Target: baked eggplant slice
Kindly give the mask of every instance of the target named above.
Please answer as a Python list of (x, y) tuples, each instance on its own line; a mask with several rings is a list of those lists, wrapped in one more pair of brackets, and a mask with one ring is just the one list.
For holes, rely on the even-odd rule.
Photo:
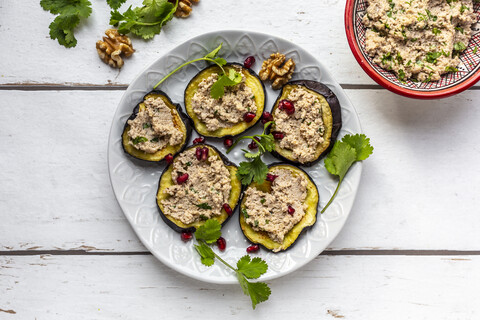
[[(231, 162), (213, 146), (205, 144), (198, 144), (189, 147), (175, 157), (170, 165), (166, 167), (161, 176), (158, 187), (156, 200), (160, 215), (167, 225), (178, 232), (193, 232), (208, 219), (202, 214), (192, 222), (188, 223), (183, 222), (180, 217), (175, 217), (174, 214), (169, 214), (169, 208), (176, 207), (166, 201), (173, 196), (166, 191), (170, 187), (185, 183), (185, 198), (189, 193), (199, 199), (199, 203), (193, 206), (199, 210), (206, 210), (205, 215), (209, 214), (211, 218), (216, 220), (222, 225), (228, 221), (238, 204), (242, 190), (242, 185), (236, 174), (237, 170), (237, 166)], [(228, 171), (231, 189), (228, 196), (228, 201), (219, 207), (220, 214), (207, 211), (211, 209), (215, 210), (215, 205), (205, 202), (201, 202), (204, 198), (209, 199), (207, 190), (220, 194), (223, 190), (216, 190), (213, 179), (208, 182), (208, 187), (195, 189), (196, 185), (190, 184), (190, 182), (180, 180), (185, 173), (175, 173), (174, 170), (177, 161), (181, 167), (189, 168), (184, 170), (187, 174), (189, 180), (188, 169), (195, 170), (196, 161), (181, 162), (187, 157), (192, 157), (192, 153), (196, 158), (197, 149), (201, 150), (205, 148), (208, 148), (208, 156), (217, 155), (225, 167)], [(182, 214), (189, 214), (188, 209), (190, 198), (186, 198), (187, 205), (182, 207)], [(206, 161), (210, 163), (208, 159), (196, 160), (200, 161)], [(190, 176), (194, 177), (194, 173), (190, 170)], [(179, 203), (182, 203), (180, 198)], [(228, 204), (227, 209), (225, 205)], [(184, 158), (181, 158), (183, 154)]]
[[(135, 107), (131, 116), (127, 120), (125, 124), (123, 133), (122, 134), (122, 145), (125, 152), (131, 156), (138, 159), (151, 162), (157, 162), (161, 161), (169, 154), (175, 155), (184, 149), (191, 135), (192, 129), (191, 121), (188, 117), (182, 110), (180, 105), (173, 103), (166, 93), (159, 90), (155, 90), (145, 95), (142, 102), (141, 102)], [(146, 110), (145, 101), (150, 98), (160, 98), (170, 110), (175, 128), (176, 128), (182, 133), (181, 142), (175, 145), (167, 145), (158, 151), (150, 153), (139, 149), (134, 146), (135, 142), (129, 143), (133, 140), (129, 137), (128, 133), (131, 127), (128, 123), (129, 120), (135, 120), (140, 111)]]
[[(215, 65), (210, 66), (200, 71), (188, 84), (185, 91), (184, 99), (186, 110), (193, 122), (195, 130), (201, 135), (209, 137), (215, 137), (219, 138), (227, 136), (235, 136), (240, 134), (252, 127), (259, 121), (263, 113), (266, 98), (264, 84), (253, 70), (248, 69), (237, 63), (228, 63), (224, 67), (226, 73), (231, 69), (240, 70), (245, 78), (245, 85), (251, 89), (252, 95), (247, 98), (252, 99), (257, 109), (256, 112), (247, 112), (251, 114), (245, 118), (243, 114), (240, 122), (227, 127), (209, 127), (194, 111), (194, 99), (196, 92), (203, 93), (204, 91), (199, 89), (200, 84), (214, 74), (221, 74), (221, 69)], [(213, 116), (213, 118), (223, 121), (221, 113)], [(214, 99), (209, 97), (206, 99)]]
[[(249, 185), (243, 195), (241, 203), (239, 216), (240, 226), (246, 238), (254, 244), (258, 244), (271, 251), (276, 252), (287, 250), (294, 244), (301, 234), (301, 233), (315, 224), (319, 199), (319, 194), (316, 185), (306, 172), (299, 168), (289, 164), (277, 163), (269, 166), (269, 175), (265, 181), (261, 184), (253, 182)], [(274, 175), (284, 170), (288, 170), (292, 175), (283, 175), (297, 180), (292, 181), (293, 187), (288, 187), (284, 180), (279, 182), (279, 185), (272, 188), (273, 182), (269, 181), (279, 179)], [(295, 201), (298, 190), (306, 194), (301, 207)], [(284, 221), (284, 215), (291, 216), (292, 221), (297, 221), (291, 229), (281, 224), (293, 222)], [(279, 229), (283, 237), (280, 241), (277, 236), (273, 233)], [(256, 208), (248, 207), (247, 203), (248, 197), (252, 197), (252, 202), (248, 202)], [(280, 221), (280, 225), (274, 225), (275, 221)], [(297, 184), (299, 177), (303, 183)], [(274, 188), (281, 191), (277, 194)], [(292, 202), (292, 204), (287, 206), (287, 202)], [(284, 198), (281, 197), (282, 189)], [(257, 212), (251, 212), (257, 208)], [(295, 214), (300, 215), (295, 218)]]
[[(314, 104), (310, 107), (316, 111), (306, 112), (298, 112), (310, 119), (300, 118), (296, 119), (296, 124), (289, 123), (288, 127), (293, 128), (295, 134), (300, 134), (301, 131), (312, 136), (308, 140), (323, 138), (322, 142), (317, 144), (316, 147), (311, 147), (306, 154), (300, 149), (306, 146), (298, 143), (295, 148), (300, 148), (294, 151), (292, 148), (282, 147), (282, 140), (286, 138), (288, 134), (273, 126), (269, 129), (274, 132), (277, 131), (279, 139), (275, 143), (275, 150), (272, 154), (279, 159), (296, 165), (311, 166), (317, 162), (330, 151), (334, 144), (340, 131), (342, 124), (341, 109), (339, 101), (335, 94), (326, 86), (319, 82), (308, 80), (298, 80), (289, 82), (284, 85), (271, 111), (274, 121), (276, 121), (276, 112), (288, 112), (283, 101), (288, 100), (290, 94), (294, 89), (299, 90), (304, 90), (315, 97)], [(321, 119), (323, 124), (318, 127), (314, 127), (312, 132), (308, 126), (314, 126), (316, 122), (315, 115), (320, 114), (315, 110), (321, 110)], [(300, 140), (292, 136), (290, 141), (287, 140), (283, 143), (288, 145), (292, 141), (298, 142)], [(295, 117), (297, 112), (294, 102), (294, 110), (290, 117)], [(306, 127), (301, 129), (302, 125)], [(286, 105), (287, 109), (290, 106)], [(312, 121), (312, 115), (314, 120)]]

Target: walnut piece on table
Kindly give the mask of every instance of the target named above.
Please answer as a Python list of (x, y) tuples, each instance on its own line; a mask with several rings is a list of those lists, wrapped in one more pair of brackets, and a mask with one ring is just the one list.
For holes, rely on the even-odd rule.
[[(193, 3), (197, 3), (201, 0), (179, 0), (177, 8), (175, 12), (175, 16), (181, 18), (185, 18), (189, 16), (192, 10), (192, 7)], [(168, 1), (174, 4), (175, 4), (176, 0), (170, 0)]]
[(128, 37), (124, 35), (120, 35), (116, 29), (109, 29), (104, 32), (108, 37), (103, 36), (103, 41), (101, 40), (97, 41), (96, 46), (99, 57), (106, 63), (110, 65), (111, 67), (120, 68), (125, 64), (121, 56), (123, 52), (125, 57), (129, 57), (133, 54), (135, 50), (133, 48), (131, 41)]
[(262, 65), (259, 75), (260, 79), (263, 81), (269, 80), (272, 81), (272, 88), (276, 90), (279, 89), (290, 80), (295, 69), (295, 62), (290, 58), (285, 62), (286, 58), (284, 54), (278, 52), (271, 54), (269, 59), (265, 60)]

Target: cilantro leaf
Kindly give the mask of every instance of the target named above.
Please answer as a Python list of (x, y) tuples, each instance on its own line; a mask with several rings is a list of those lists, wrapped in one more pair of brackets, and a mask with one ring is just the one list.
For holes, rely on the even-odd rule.
[(342, 141), (346, 143), (356, 150), (356, 160), (359, 161), (367, 159), (373, 152), (373, 148), (370, 144), (370, 140), (371, 139), (367, 138), (365, 134), (358, 134), (354, 135), (347, 135), (343, 137)]
[(214, 59), (218, 56), (217, 55), (222, 47), (223, 43), (220, 44), (220, 45), (206, 55), (205, 54), (204, 58), (210, 59)]
[(212, 209), (212, 208), (208, 203), (204, 202), (205, 203), (196, 204), (197, 207), (203, 209)]
[(326, 170), (330, 173), (339, 177), (339, 181), (335, 190), (331, 198), (321, 212), (322, 214), (327, 209), (334, 199), (345, 176), (351, 166), (354, 162), (367, 159), (373, 152), (373, 148), (370, 144), (370, 139), (363, 134), (357, 134), (355, 135), (347, 135), (340, 141), (336, 141), (333, 148), (324, 161)]
[(195, 236), (197, 240), (203, 240), (208, 243), (212, 243), (217, 241), (217, 240), (221, 235), (221, 226), (219, 222), (217, 220), (213, 219), (209, 219), (201, 226), (195, 231)]
[(272, 134), (268, 134), (270, 135), (262, 135), (260, 138), (260, 144), (264, 146), (266, 150), (266, 151), (271, 152), (275, 150), (275, 143), (274, 138)]
[(41, 0), (40, 4), (44, 10), (48, 11), (53, 14), (58, 15), (49, 26), (50, 32), (50, 38), (58, 41), (58, 43), (68, 48), (76, 46), (77, 41), (74, 35), (74, 30), (80, 22), (81, 18), (88, 18), (92, 11), (90, 0)]
[(224, 74), (218, 77), (217, 81), (212, 85), (210, 93), (211, 97), (215, 99), (218, 99), (223, 96), (225, 92), (224, 89), (227, 86), (232, 86), (236, 85), (240, 83), (242, 79), (242, 75), (238, 72), (237, 72), (233, 69), (229, 69), (229, 74), (227, 75)]
[(257, 304), (266, 301), (270, 297), (271, 291), (267, 284), (262, 282), (250, 283), (241, 273), (237, 272), (237, 278), (242, 288), (245, 295), (250, 296), (252, 302), (252, 306), (254, 310)]
[(194, 245), (194, 246), (196, 250), (199, 254), (200, 255), (202, 264), (209, 266), (213, 265), (215, 260), (215, 256), (213, 251), (208, 245), (201, 241), (199, 245)]
[(118, 29), (120, 33), (132, 33), (147, 40), (153, 38), (155, 35), (160, 33), (161, 29), (167, 22), (171, 20), (178, 4), (178, 0), (173, 4), (166, 0), (143, 0), (143, 7), (135, 7), (133, 10), (131, 6), (122, 14), (115, 10), (111, 12), (110, 23), (115, 26), (118, 24)]
[(266, 164), (262, 161), (260, 155), (249, 162), (245, 161), (240, 163), (237, 172), (237, 176), (240, 179), (242, 184), (246, 185), (250, 184), (253, 180), (258, 183), (262, 183), (265, 179), (268, 172), (268, 168)]
[(120, 8), (122, 4), (126, 2), (126, 0), (106, 0), (108, 5), (113, 9), (116, 10)]
[(223, 58), (215, 58), (214, 60), (216, 64), (220, 66), (225, 66), (223, 65), (227, 64), (227, 61)]
[(237, 262), (237, 266), (238, 272), (242, 273), (246, 278), (250, 279), (254, 279), (258, 278), (267, 271), (268, 267), (267, 263), (259, 257), (256, 257), (251, 260), (250, 256), (245, 255)]

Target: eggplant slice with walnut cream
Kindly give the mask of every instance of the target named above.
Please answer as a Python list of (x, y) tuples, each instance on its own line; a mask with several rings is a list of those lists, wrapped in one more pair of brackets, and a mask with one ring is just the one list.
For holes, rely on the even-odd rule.
[(122, 145), (125, 152), (135, 158), (152, 162), (157, 162), (161, 161), (169, 154), (175, 155), (184, 149), (190, 137), (192, 130), (190, 120), (183, 112), (179, 104), (174, 104), (168, 96), (163, 91), (157, 90), (146, 94), (141, 102), (135, 107), (131, 116), (127, 119), (122, 136)]
[(221, 73), (221, 69), (217, 65), (210, 66), (200, 71), (189, 83), (186, 88), (184, 99), (186, 110), (193, 122), (195, 130), (201, 135), (209, 137), (215, 137), (219, 138), (227, 136), (235, 136), (254, 126), (260, 119), (263, 112), (266, 98), (263, 83), (252, 69), (248, 69), (237, 63), (229, 63), (224, 66), (225, 73), (232, 69), (242, 74), (243, 79), (240, 84), (230, 87), (225, 87), (225, 94), (219, 99), (215, 99), (210, 96), (210, 91), (211, 87)]
[(253, 243), (261, 245), (265, 248), (274, 252), (288, 250), (297, 240), (301, 233), (315, 224), (319, 197), (316, 185), (306, 172), (292, 165), (279, 163), (270, 165), (267, 178), (261, 185), (253, 182), (249, 185), (244, 193), (241, 203), (239, 216), (240, 226), (246, 238)]
[(168, 226), (178, 232), (193, 232), (208, 219), (214, 219), (223, 225), (233, 213), (239, 201), (242, 188), (241, 183), (236, 175), (237, 166), (231, 162), (213, 146), (205, 144), (199, 144), (190, 147), (176, 156), (171, 164), (165, 168), (160, 179), (157, 194), (157, 206), (161, 216)]
[(328, 87), (321, 83), (309, 80), (298, 80), (289, 82), (283, 87), (272, 109), (271, 114), (275, 123), (270, 129), (275, 138), (275, 151), (271, 154), (280, 159), (298, 165), (311, 166), (317, 162), (330, 151), (334, 144), (342, 126), (341, 107), (338, 99)]

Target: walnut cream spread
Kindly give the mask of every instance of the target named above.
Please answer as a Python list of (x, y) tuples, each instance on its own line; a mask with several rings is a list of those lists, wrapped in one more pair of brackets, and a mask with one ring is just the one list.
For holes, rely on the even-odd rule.
[[(216, 155), (210, 155), (196, 151), (203, 148), (191, 148), (179, 155), (173, 164), (172, 179), (175, 184), (167, 188), (165, 191), (170, 197), (162, 201), (165, 214), (179, 220), (185, 224), (190, 224), (197, 221), (208, 220), (208, 219), (221, 214), (222, 206), (228, 202), (231, 190), (231, 183), (230, 172), (220, 157)], [(209, 149), (205, 147), (203, 149)]]
[(305, 202), (307, 195), (307, 181), (302, 175), (294, 175), (289, 169), (274, 169), (269, 173), (276, 176), (272, 183), (270, 193), (263, 192), (254, 187), (249, 187), (245, 193), (245, 207), (242, 212), (246, 218), (246, 222), (256, 231), (265, 231), (274, 242), (282, 243), (287, 233), (304, 217), (307, 206)]
[(225, 87), (225, 93), (220, 99), (215, 99), (211, 97), (210, 92), (212, 85), (218, 78), (218, 74), (214, 73), (199, 83), (197, 90), (192, 99), (193, 111), (202, 123), (206, 125), (208, 131), (214, 131), (218, 129), (231, 127), (236, 124), (243, 121), (245, 113), (256, 113), (257, 109), (255, 102), (255, 97), (251, 88), (246, 85), (245, 81), (245, 77), (241, 71), (242, 77), (242, 82), (232, 87)]
[[(288, 149), (293, 152), (293, 158), (297, 160), (301, 163), (305, 163), (316, 159), (316, 149), (318, 145), (324, 142), (324, 135), (325, 129), (322, 115), (322, 104), (318, 97), (303, 87), (296, 86), (290, 92), (286, 100), (280, 101), (279, 106), (274, 112), (275, 124), (275, 131), (282, 132), (284, 136), (279, 142), (280, 148)], [(293, 112), (290, 111), (288, 104), (292, 104)], [(287, 104), (283, 108), (281, 104)]]
[(130, 127), (128, 134), (130, 138), (130, 144), (136, 148), (147, 153), (154, 153), (162, 149), (168, 145), (174, 146), (182, 143), (183, 138), (183, 134), (181, 130), (175, 126), (173, 119), (172, 111), (161, 98), (156, 98), (150, 97), (144, 101), (145, 108), (139, 111), (136, 118), (127, 122)]
[(410, 79), (424, 82), (440, 80), (442, 74), (452, 71), (457, 71), (457, 67), (460, 63), (459, 54), (465, 50), (472, 35), (472, 26), (477, 20), (473, 10), (472, 0), (368, 0), (368, 7), (362, 23), (367, 27), (366, 33), (365, 50), (372, 57), (374, 62), (386, 69), (394, 72), (400, 80)]

